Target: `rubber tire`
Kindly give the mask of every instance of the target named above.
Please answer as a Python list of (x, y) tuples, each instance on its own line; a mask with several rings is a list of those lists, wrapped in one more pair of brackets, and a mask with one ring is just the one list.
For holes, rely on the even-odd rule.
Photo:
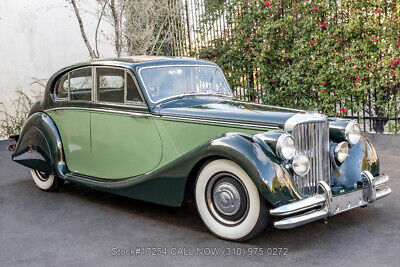
[(31, 169), (31, 174), (33, 179), (35, 183), (41, 190), (51, 192), (57, 191), (62, 184), (63, 184), (63, 180), (56, 176), (52, 175), (50, 175), (48, 179), (46, 181), (42, 181), (39, 177), (35, 170)]
[[(269, 213), (266, 207), (264, 198), (259, 193), (254, 183), (244, 170), (234, 162), (226, 159), (218, 159), (205, 164), (200, 171), (195, 184), (195, 199), (198, 212), (203, 222), (213, 234), (222, 239), (239, 242), (249, 240), (264, 230), (270, 219)], [(207, 206), (206, 201), (205, 192), (207, 184), (211, 177), (220, 172), (230, 172), (240, 179), (248, 193), (249, 201), (249, 210), (247, 215), (243, 221), (234, 226), (227, 226), (222, 224), (212, 216)]]

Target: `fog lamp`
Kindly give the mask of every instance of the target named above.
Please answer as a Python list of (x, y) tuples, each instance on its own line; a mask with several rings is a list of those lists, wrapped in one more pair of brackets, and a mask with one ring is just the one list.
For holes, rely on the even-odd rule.
[(295, 173), (300, 176), (304, 176), (309, 172), (310, 168), (310, 161), (308, 157), (306, 155), (302, 154), (296, 154), (298, 155), (294, 156), (292, 164), (292, 168)]

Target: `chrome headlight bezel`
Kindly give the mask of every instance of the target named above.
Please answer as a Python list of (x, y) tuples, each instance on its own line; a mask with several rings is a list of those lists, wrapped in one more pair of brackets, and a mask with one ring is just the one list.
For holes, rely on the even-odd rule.
[(286, 133), (282, 133), (284, 134), (281, 134), (277, 141), (276, 148), (276, 152), (279, 157), (285, 160), (292, 160), (296, 153), (296, 149), (294, 143), (294, 139), (292, 135)]
[(345, 135), (346, 139), (350, 145), (354, 145), (358, 143), (361, 137), (361, 129), (358, 123), (352, 121), (347, 124), (345, 128)]

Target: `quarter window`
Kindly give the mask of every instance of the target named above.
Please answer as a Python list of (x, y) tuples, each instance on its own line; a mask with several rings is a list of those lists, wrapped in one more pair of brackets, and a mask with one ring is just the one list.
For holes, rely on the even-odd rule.
[(68, 97), (68, 91), (69, 83), (68, 74), (65, 74), (58, 82), (56, 89), (55, 96), (56, 94), (56, 99), (61, 100), (66, 100)]
[(139, 93), (139, 90), (136, 83), (132, 77), (128, 72), (127, 74), (127, 101), (140, 102), (142, 102), (142, 99)]
[(103, 102), (107, 102), (124, 103), (124, 99), (125, 71), (121, 69), (105, 68), (96, 68), (97, 84), (97, 97), (98, 101)]
[(93, 68), (89, 67), (88, 68), (84, 68), (80, 69), (70, 72), (70, 100), (76, 100), (91, 101), (92, 97), (92, 86), (93, 82), (92, 77), (92, 69)]

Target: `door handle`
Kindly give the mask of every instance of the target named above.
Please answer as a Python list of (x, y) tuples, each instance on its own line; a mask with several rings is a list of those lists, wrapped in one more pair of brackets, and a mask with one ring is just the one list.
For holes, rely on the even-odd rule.
[(147, 113), (138, 113), (134, 112), (136, 113), (130, 113), (129, 116), (136, 118), (147, 118), (151, 117), (151, 115)]

